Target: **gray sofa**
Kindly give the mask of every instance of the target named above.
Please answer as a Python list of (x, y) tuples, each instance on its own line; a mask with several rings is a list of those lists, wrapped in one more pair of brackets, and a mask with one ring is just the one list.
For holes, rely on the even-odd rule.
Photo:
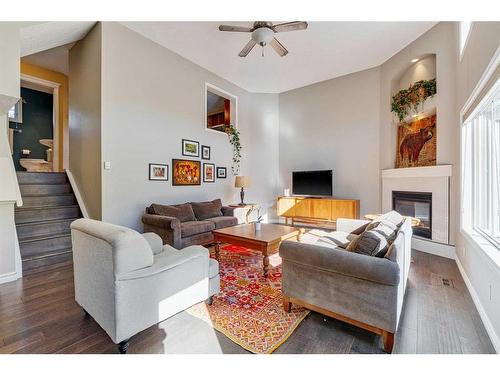
[(218, 262), (209, 258), (209, 251), (201, 246), (191, 246), (180, 251), (168, 245), (163, 246), (160, 237), (153, 233), (146, 233), (142, 235), (131, 229), (90, 219), (78, 219), (71, 224), (71, 232), (73, 252), (75, 300), (106, 332), (115, 343), (119, 344), (121, 354), (127, 351), (129, 338), (141, 331), (164, 320), (193, 305), (206, 300), (211, 304), (211, 297), (219, 292), (220, 286)]
[(412, 233), (411, 220), (402, 218), (394, 237), (391, 238), (389, 250), (384, 257), (371, 256), (346, 250), (348, 243), (362, 233), (364, 227), (370, 222), (361, 220), (341, 219), (337, 220), (337, 231), (330, 233), (320, 231), (304, 237), (303, 242), (284, 241), (280, 247), (280, 255), (282, 259), (283, 302), (285, 311), (290, 311), (292, 303), (368, 330), (382, 336), (385, 351), (391, 353), (402, 308), (411, 258), (411, 239)]
[(233, 216), (234, 208), (226, 206), (222, 206), (220, 198), (209, 202), (193, 202), (176, 205), (169, 205), (153, 204), (146, 208), (146, 212), (142, 217), (142, 221), (144, 225), (144, 232), (152, 232), (158, 234), (162, 239), (164, 244), (169, 244), (175, 248), (180, 249), (192, 245), (203, 245), (212, 243), (214, 239), (212, 230), (236, 225), (238, 222), (237, 218)]

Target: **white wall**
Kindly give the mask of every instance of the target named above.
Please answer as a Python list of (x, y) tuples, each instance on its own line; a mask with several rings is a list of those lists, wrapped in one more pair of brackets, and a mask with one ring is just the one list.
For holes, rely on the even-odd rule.
[[(497, 351), (500, 352), (500, 261), (495, 261), (472, 241), (468, 239), (458, 231), (456, 258), (470, 283), (477, 307), (482, 314), (483, 320)], [(472, 93), (493, 56), (500, 45), (500, 22), (474, 22), (462, 59), (458, 62), (456, 78), (457, 85), (456, 102), (456, 112), (459, 113)]]
[(101, 183), (101, 43), (101, 24), (98, 23), (85, 38), (72, 47), (69, 54), (69, 63), (70, 67), (69, 78), (69, 168), (74, 178), (85, 204), (89, 216), (94, 219), (101, 219), (102, 215), (101, 198), (102, 194)]
[(1, 53), (0, 64), (0, 187), (0, 283), (18, 279), (22, 274), (19, 250), (14, 221), (14, 206), (16, 202), (21, 203), (17, 180), (12, 160), (10, 147), (8, 141), (8, 126), (7, 111), (17, 100), (20, 95), (20, 42), (19, 25), (15, 23), (0, 23), (0, 49)]
[(279, 98), (280, 132), (279, 154), (280, 158), (280, 194), (284, 188), (291, 188), (291, 171), (299, 170), (333, 169), (335, 182), (334, 193), (337, 198), (360, 199), (360, 214), (380, 212), (379, 115), (380, 72), (379, 68), (374, 68), (282, 93)]
[(380, 169), (394, 168), (395, 164), (397, 139), (397, 124), (394, 114), (390, 112), (391, 96), (402, 86), (407, 87), (411, 80), (415, 78), (415, 67), (411, 70), (412, 65), (411, 60), (430, 54), (435, 54), (436, 64), (437, 94), (434, 100), (437, 107), (437, 164), (449, 164), (453, 166), (451, 182), (450, 233), (450, 243), (454, 245), (458, 223), (459, 179), (459, 140), (458, 115), (456, 111), (455, 98), (456, 94), (455, 77), (458, 44), (457, 39), (456, 24), (452, 22), (441, 22), (410, 44), (387, 61), (381, 65), (380, 104)]
[[(241, 133), (243, 153), (241, 174), (251, 175), (253, 183), (251, 188), (246, 189), (246, 201), (270, 205), (275, 198), (278, 172), (278, 96), (273, 94), (251, 94), (117, 23), (104, 23), (102, 27), (102, 153), (103, 161), (111, 161), (111, 169), (103, 171), (102, 220), (111, 222), (142, 230), (140, 219), (145, 207), (154, 202), (169, 204), (210, 199), (221, 197), (224, 203), (234, 203), (239, 201), (239, 191), (233, 187), (234, 178), (231, 172), (232, 148), (226, 135), (204, 130), (205, 82), (210, 83), (238, 97), (238, 128)], [(171, 169), (172, 158), (183, 158), (181, 151), (181, 142), (183, 138), (195, 140), (211, 147), (211, 163), (228, 168), (228, 178), (199, 186), (172, 186), (171, 173), (168, 182), (148, 181), (148, 163), (167, 163)]]

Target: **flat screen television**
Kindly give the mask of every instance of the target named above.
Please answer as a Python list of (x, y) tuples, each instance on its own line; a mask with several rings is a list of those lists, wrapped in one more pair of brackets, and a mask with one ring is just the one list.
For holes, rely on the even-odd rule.
[(319, 170), (317, 171), (298, 171), (292, 172), (292, 195), (315, 196), (333, 196), (333, 170)]

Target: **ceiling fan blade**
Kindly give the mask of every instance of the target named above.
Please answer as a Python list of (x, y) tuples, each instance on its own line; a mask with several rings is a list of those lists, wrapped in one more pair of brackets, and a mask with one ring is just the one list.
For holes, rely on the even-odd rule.
[(241, 51), (239, 54), (240, 57), (246, 57), (252, 49), (256, 44), (256, 43), (252, 38), (245, 46)]
[(252, 31), (252, 27), (239, 26), (221, 25), (220, 24), (219, 29), (220, 31), (239, 32), (250, 32)]
[(275, 38), (272, 39), (270, 43), (269, 43), (274, 50), (282, 57), (283, 57), (288, 54), (288, 50)]
[(273, 25), (272, 27), (273, 29), (276, 33), (281, 32), (286, 32), (291, 31), (302, 30), (307, 29), (308, 25), (308, 23), (304, 21), (292, 21), (294, 22), (280, 23), (282, 24)]

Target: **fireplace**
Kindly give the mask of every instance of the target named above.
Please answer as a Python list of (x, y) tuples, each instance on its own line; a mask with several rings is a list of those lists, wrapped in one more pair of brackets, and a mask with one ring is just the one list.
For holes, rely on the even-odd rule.
[(432, 193), (426, 192), (392, 191), (392, 205), (393, 209), (401, 214), (401, 215), (414, 217), (420, 220), (420, 225), (413, 228), (413, 235), (429, 239), (432, 239)]

